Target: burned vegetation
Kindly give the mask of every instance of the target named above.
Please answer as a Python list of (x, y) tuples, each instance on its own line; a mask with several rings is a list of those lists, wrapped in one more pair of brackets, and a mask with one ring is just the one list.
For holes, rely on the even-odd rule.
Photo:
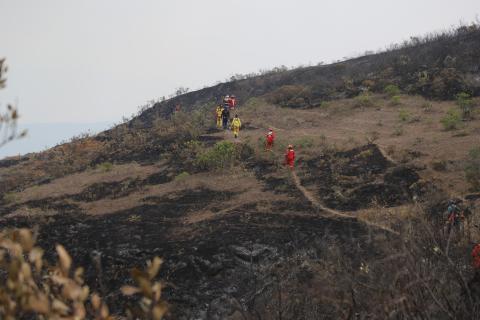
[[(450, 130), (442, 129), (439, 119), (452, 102), (419, 100), (411, 94), (438, 99), (452, 98), (462, 90), (478, 96), (478, 62), (469, 55), (480, 44), (478, 26), (471, 26), (425, 39), (418, 39), (390, 51), (330, 65), (277, 71), (192, 92), (159, 103), (130, 120), (96, 136), (81, 136), (44, 152), (0, 161), (0, 227), (0, 317), (7, 319), (122, 319), (390, 319), (476, 319), (480, 311), (480, 281), (472, 266), (469, 254), (478, 236), (478, 192), (460, 195), (457, 176), (465, 167), (474, 190), (476, 152), (458, 162), (444, 160), (441, 149), (451, 145), (437, 144), (453, 138), (456, 145), (469, 144), (469, 134), (451, 136)], [(226, 92), (235, 92), (242, 103), (238, 109), (245, 124), (237, 141), (214, 125), (212, 111), (218, 98)], [(463, 213), (461, 224), (446, 225), (445, 211), (453, 202)], [(294, 171), (284, 167), (283, 153), (292, 142), (298, 154)], [(266, 151), (263, 132), (271, 124), (278, 136), (272, 148)], [(465, 122), (465, 132), (477, 132), (471, 125), (479, 116), (474, 111)], [(425, 137), (412, 137), (407, 134), (420, 128), (430, 130)], [(336, 123), (352, 128), (350, 139)], [(435, 123), (418, 118), (418, 114), (435, 117)]]

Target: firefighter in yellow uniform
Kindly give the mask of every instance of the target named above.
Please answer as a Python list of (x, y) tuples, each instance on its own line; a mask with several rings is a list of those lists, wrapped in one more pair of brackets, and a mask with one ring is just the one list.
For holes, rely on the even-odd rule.
[(217, 128), (222, 128), (222, 117), (223, 107), (220, 105), (218, 105), (216, 109), (216, 120)]
[(239, 119), (237, 113), (231, 123), (231, 128), (234, 134), (235, 139), (238, 138), (239, 133), (241, 126), (241, 120)]

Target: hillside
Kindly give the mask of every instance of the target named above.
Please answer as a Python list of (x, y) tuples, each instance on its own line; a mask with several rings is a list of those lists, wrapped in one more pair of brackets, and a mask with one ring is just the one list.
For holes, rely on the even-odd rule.
[(159, 115), (168, 115), (174, 110), (176, 105), (181, 105), (184, 110), (190, 110), (209, 103), (215, 103), (227, 92), (234, 92), (241, 101), (270, 94), (273, 102), (293, 108), (318, 107), (322, 101), (354, 97), (367, 88), (372, 91), (381, 92), (389, 84), (395, 84), (408, 94), (417, 94), (432, 99), (453, 99), (456, 93), (466, 90), (475, 96), (480, 95), (480, 83), (477, 53), (480, 49), (480, 29), (474, 25), (449, 32), (428, 35), (422, 38), (412, 37), (411, 40), (400, 45), (394, 45), (390, 50), (328, 65), (322, 65), (291, 70), (275, 69), (262, 75), (220, 84), (213, 87), (185, 94), (156, 105), (142, 114), (139, 118), (147, 123)]
[[(121, 295), (120, 286), (130, 283), (129, 270), (158, 255), (165, 260), (158, 278), (167, 283), (162, 295), (170, 305), (169, 319), (316, 319), (453, 318), (474, 319), (478, 311), (480, 297), (469, 257), (473, 243), (480, 241), (478, 207), (480, 193), (468, 168), (477, 164), (474, 151), (479, 147), (480, 114), (475, 106), (469, 119), (461, 120), (457, 94), (464, 92), (473, 96), (471, 103), (478, 106), (480, 91), (480, 28), (472, 26), (424, 40), (418, 39), (398, 49), (329, 65), (274, 72), (188, 93), (155, 105), (132, 120), (92, 137), (78, 138), (43, 152), (0, 161), (0, 226), (37, 228), (38, 242), (46, 251), (46, 259), (55, 259), (54, 244), (64, 244), (77, 266), (84, 266), (86, 283), (106, 300), (115, 314), (136, 300)], [(214, 127), (214, 106), (224, 94), (235, 94), (241, 103), (236, 111), (244, 123), (238, 140), (231, 133)], [(455, 199), (468, 215), (462, 231), (445, 236), (443, 215), (449, 199)], [(286, 145), (293, 144), (298, 157), (293, 173), (282, 164)], [(278, 136), (272, 152), (264, 152), (264, 135), (270, 126)], [(178, 104), (182, 111), (173, 111)]]

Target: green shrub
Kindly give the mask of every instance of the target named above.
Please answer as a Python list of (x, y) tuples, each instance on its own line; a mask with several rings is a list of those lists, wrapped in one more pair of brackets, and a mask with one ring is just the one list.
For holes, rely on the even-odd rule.
[(390, 100), (390, 104), (393, 106), (396, 106), (401, 104), (401, 97), (397, 95), (393, 96), (392, 96)]
[(477, 147), (470, 150), (469, 154), (469, 158), (466, 165), (464, 170), (467, 182), (471, 185), (473, 191), (480, 191), (480, 148)]
[(400, 121), (404, 122), (408, 121), (411, 117), (410, 113), (406, 110), (404, 109), (400, 109), (399, 112), (398, 116), (400, 120)]
[(462, 112), (462, 118), (465, 119), (470, 119), (471, 117), (471, 110), (473, 106), (474, 103), (469, 93), (462, 92), (457, 95), (456, 98), (457, 105), (461, 108)]
[(325, 109), (329, 107), (330, 106), (329, 102), (325, 101), (322, 101), (320, 104), (320, 108)]
[(355, 97), (355, 101), (354, 106), (357, 107), (369, 107), (374, 106), (374, 103), (369, 93), (367, 92), (365, 92)]
[(441, 119), (441, 122), (444, 127), (445, 130), (453, 130), (458, 128), (460, 124), (461, 120), (461, 116), (460, 112), (456, 109), (452, 109), (448, 110), (446, 115)]
[(175, 176), (174, 180), (179, 181), (183, 180), (190, 176), (190, 174), (188, 172), (184, 171), (180, 173), (176, 176)]
[(399, 95), (401, 92), (397, 85), (389, 84), (391, 85), (386, 86), (384, 90), (384, 93), (391, 97), (393, 97)]
[(103, 172), (108, 172), (112, 170), (113, 168), (113, 164), (110, 162), (104, 162), (100, 164), (97, 167), (97, 169), (101, 170)]
[(205, 151), (198, 156), (196, 160), (196, 166), (201, 169), (205, 170), (216, 169), (221, 169), (229, 167), (233, 165), (236, 155), (236, 150), (235, 145), (231, 142), (227, 141), (223, 141), (218, 143), (213, 147)]

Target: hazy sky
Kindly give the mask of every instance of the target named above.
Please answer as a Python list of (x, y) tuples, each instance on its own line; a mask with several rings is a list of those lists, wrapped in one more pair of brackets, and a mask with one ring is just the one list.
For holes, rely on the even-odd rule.
[(9, 68), (7, 89), (0, 91), (0, 103), (3, 108), (6, 102), (18, 100), (23, 122), (85, 122), (116, 121), (136, 111), (138, 106), (150, 99), (168, 95), (180, 86), (195, 88), (213, 84), (236, 73), (245, 73), (281, 65), (289, 66), (333, 60), (368, 50), (375, 50), (416, 35), (447, 28), (462, 21), (471, 23), (480, 12), (480, 0), (331, 0), (299, 0), (293, 1), (271, 0), (179, 0), (172, 1), (148, 0), (0, 0), (0, 55), (7, 58)]

